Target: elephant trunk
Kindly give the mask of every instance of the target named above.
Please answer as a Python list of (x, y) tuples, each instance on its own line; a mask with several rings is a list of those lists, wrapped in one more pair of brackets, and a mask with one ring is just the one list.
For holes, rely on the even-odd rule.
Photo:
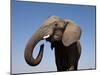
[(31, 38), (26, 46), (24, 56), (27, 63), (31, 66), (35, 66), (39, 64), (40, 63), (43, 56), (44, 45), (43, 43), (40, 47), (40, 50), (38, 55), (35, 60), (33, 56), (32, 56), (34, 49), (34, 48), (39, 41), (42, 40), (42, 36), (41, 38), (40, 33), (39, 31), (35, 33), (36, 34), (31, 37), (33, 38)]

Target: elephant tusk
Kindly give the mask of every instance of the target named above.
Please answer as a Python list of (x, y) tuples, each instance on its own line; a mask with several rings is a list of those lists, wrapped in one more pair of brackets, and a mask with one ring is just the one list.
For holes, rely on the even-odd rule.
[(51, 36), (49, 35), (45, 36), (44, 35), (43, 39), (49, 38)]

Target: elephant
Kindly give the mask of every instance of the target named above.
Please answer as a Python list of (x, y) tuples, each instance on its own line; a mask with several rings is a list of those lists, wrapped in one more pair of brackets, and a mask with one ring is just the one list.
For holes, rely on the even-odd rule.
[(77, 70), (78, 68), (78, 63), (80, 58), (81, 52), (81, 46), (80, 42), (81, 32), (82, 32), (80, 26), (78, 25), (74, 22), (72, 20), (60, 18), (60, 17), (52, 15), (53, 16), (50, 16), (46, 19), (42, 25), (32, 36), (29, 40), (25, 48), (25, 52), (24, 55), (26, 63), (30, 65), (30, 66), (34, 66), (38, 65), (41, 61), (43, 56), (44, 47), (44, 43), (40, 45), (40, 49), (38, 54), (36, 58), (34, 60), (34, 57), (32, 55), (35, 47), (39, 41), (44, 40), (49, 41), (51, 45), (51, 49), (54, 49), (55, 60), (56, 68), (57, 66), (57, 71), (70, 71)]

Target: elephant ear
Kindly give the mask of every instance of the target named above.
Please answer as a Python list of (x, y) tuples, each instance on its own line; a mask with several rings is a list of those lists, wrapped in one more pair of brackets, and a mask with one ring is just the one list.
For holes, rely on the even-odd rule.
[(81, 30), (79, 26), (78, 26), (73, 22), (69, 20), (65, 20), (66, 24), (65, 30), (62, 37), (62, 41), (64, 45), (64, 46), (68, 46), (80, 39), (81, 34)]

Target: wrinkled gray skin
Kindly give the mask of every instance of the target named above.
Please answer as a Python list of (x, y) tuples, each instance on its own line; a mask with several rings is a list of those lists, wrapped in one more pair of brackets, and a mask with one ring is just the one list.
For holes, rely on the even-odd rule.
[[(38, 30), (30, 39), (27, 44), (25, 49), (25, 53), (24, 56), (26, 61), (29, 65), (34, 66), (38, 65), (41, 61), (43, 55), (44, 45), (43, 43), (40, 47), (40, 50), (38, 55), (35, 60), (32, 55), (34, 50), (34, 48), (38, 42), (42, 40), (46, 40), (50, 42), (51, 44), (51, 49), (55, 48), (55, 60), (57, 68), (57, 71), (62, 71), (73, 70), (77, 70), (78, 63), (80, 56), (81, 52), (81, 48), (80, 41), (81, 31), (80, 27), (73, 22), (69, 20), (62, 19), (56, 16), (50, 16), (43, 24)], [(49, 37), (45, 38), (44, 37), (49, 35)]]

